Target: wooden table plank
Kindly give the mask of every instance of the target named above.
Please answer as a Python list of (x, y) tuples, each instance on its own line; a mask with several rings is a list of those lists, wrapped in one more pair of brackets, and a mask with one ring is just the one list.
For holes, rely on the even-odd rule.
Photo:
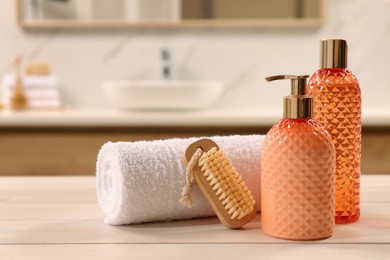
[[(69, 201), (76, 204), (80, 199), (86, 202), (96, 203), (96, 179), (92, 176), (84, 176), (32, 177), (22, 177), (0, 177), (0, 203), (8, 200), (14, 203), (23, 198), (31, 202), (35, 202), (44, 203), (51, 200), (61, 203), (63, 201)], [(361, 196), (361, 201), (390, 202), (390, 175), (362, 175), (361, 181), (362, 185)]]
[(6, 259), (81, 259), (168, 259), (172, 260), (213, 259), (235, 260), (240, 259), (272, 259), (277, 260), (296, 259), (301, 260), (307, 258), (314, 255), (316, 260), (347, 260), (388, 259), (390, 251), (390, 245), (383, 245), (367, 244), (358, 246), (349, 244), (333, 245), (303, 244), (290, 244), (286, 245), (274, 244), (230, 244), (226, 245), (222, 244), (149, 244), (133, 245), (113, 244), (81, 245), (74, 244), (70, 245), (38, 245), (0, 246), (0, 255)]
[[(250, 243), (291, 243), (291, 241), (275, 239), (267, 236), (261, 232), (259, 215), (242, 230), (230, 230), (220, 224), (216, 218), (200, 219), (181, 221), (122, 226), (109, 226), (104, 224), (101, 217), (97, 214), (90, 216), (90, 208), (82, 204), (70, 210), (54, 204), (46, 205), (21, 205), (7, 208), (20, 214), (24, 211), (26, 215), (20, 215), (18, 219), (16, 215), (0, 221), (0, 226), (4, 227), (0, 235), (0, 244), (49, 243), (179, 243), (233, 243), (237, 242)], [(388, 203), (362, 203), (362, 219), (356, 223), (345, 225), (337, 225), (333, 236), (328, 239), (312, 242), (317, 243), (390, 243), (390, 208)], [(2, 215), (8, 213), (1, 210)]]
[(199, 259), (208, 256), (212, 258), (219, 256), (230, 259), (240, 256), (247, 258), (270, 257), (274, 259), (301, 258), (306, 255), (312, 255), (319, 259), (347, 259), (351, 254), (356, 259), (384, 259), (383, 256), (390, 255), (390, 176), (362, 176), (362, 216), (359, 222), (346, 225), (337, 225), (333, 236), (326, 240), (303, 242), (281, 240), (266, 236), (260, 230), (259, 215), (242, 230), (230, 230), (221, 225), (216, 218), (122, 226), (108, 226), (103, 223), (103, 215), (98, 206), (96, 199), (95, 177), (0, 177), (0, 256), (19, 257), (28, 256), (29, 259), (37, 259), (57, 257), (66, 259), (82, 255), (99, 259), (115, 258), (120, 259), (126, 256), (148, 256), (169, 255), (170, 259), (183, 259), (183, 255), (190, 259)]

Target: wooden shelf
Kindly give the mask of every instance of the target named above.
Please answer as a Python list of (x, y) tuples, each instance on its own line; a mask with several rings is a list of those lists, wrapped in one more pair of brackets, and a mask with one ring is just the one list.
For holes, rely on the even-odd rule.
[(314, 28), (322, 25), (324, 21), (317, 19), (303, 19), (299, 20), (295, 19), (266, 19), (261, 21), (251, 20), (242, 20), (238, 21), (224, 20), (204, 21), (198, 20), (172, 21), (145, 21), (139, 22), (107, 20), (97, 21), (92, 21), (80, 20), (76, 21), (58, 20), (35, 21), (23, 20), (19, 21), (19, 25), (23, 28), (28, 29), (38, 29), (61, 28), (78, 29), (115, 28), (119, 29), (128, 28), (204, 28), (279, 28)]
[(15, 0), (16, 16), (16, 21), (23, 29), (48, 29), (52, 28), (73, 29), (102, 29), (109, 28), (113, 29), (136, 28), (155, 28), (159, 29), (166, 28), (226, 28), (230, 29), (235, 28), (315, 28), (324, 24), (326, 19), (327, 7), (327, 0), (321, 0), (320, 5), (320, 13), (318, 18), (289, 18), (267, 19), (205, 19), (189, 20), (159, 21), (140, 21), (102, 20), (44, 20), (40, 21), (36, 20), (25, 20), (21, 0)]

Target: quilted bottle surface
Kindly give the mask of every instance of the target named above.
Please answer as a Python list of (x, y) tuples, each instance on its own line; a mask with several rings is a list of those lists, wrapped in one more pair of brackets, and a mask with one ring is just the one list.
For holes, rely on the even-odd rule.
[(357, 221), (360, 216), (360, 172), (361, 150), (361, 94), (359, 84), (356, 78), (348, 69), (342, 68), (323, 68), (314, 73), (309, 82), (308, 87), (308, 94), (312, 96), (314, 100), (313, 117), (324, 126), (331, 135), (336, 149), (336, 223), (348, 223)]
[(263, 146), (261, 164), (261, 208), (261, 224), (263, 232), (274, 237), (297, 240), (311, 240), (325, 238), (332, 235), (335, 222), (334, 218), (335, 152), (333, 143), (329, 134), (317, 121), (310, 119), (292, 119), (284, 118), (268, 132)]

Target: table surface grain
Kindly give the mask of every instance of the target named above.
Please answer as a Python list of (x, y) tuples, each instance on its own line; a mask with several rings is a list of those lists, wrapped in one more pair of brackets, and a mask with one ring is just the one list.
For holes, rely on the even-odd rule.
[(259, 215), (242, 230), (230, 230), (221, 225), (216, 218), (196, 219), (192, 220), (122, 226), (108, 226), (103, 223), (103, 216), (96, 201), (95, 177), (0, 177), (0, 259), (152, 259), (156, 258), (169, 259), (304, 259), (308, 258), (325, 259), (390, 259), (390, 176), (380, 175), (368, 176), (362, 175), (361, 207), (362, 213), (360, 222), (344, 225), (336, 225), (333, 237), (324, 240), (303, 242), (281, 240), (266, 236), (261, 232)]

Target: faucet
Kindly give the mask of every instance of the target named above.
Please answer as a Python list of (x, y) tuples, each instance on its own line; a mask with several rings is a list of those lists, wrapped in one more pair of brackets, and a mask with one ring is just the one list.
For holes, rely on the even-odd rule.
[(161, 64), (161, 78), (166, 80), (171, 79), (172, 75), (171, 66), (171, 54), (169, 50), (170, 49), (163, 47), (160, 52)]

